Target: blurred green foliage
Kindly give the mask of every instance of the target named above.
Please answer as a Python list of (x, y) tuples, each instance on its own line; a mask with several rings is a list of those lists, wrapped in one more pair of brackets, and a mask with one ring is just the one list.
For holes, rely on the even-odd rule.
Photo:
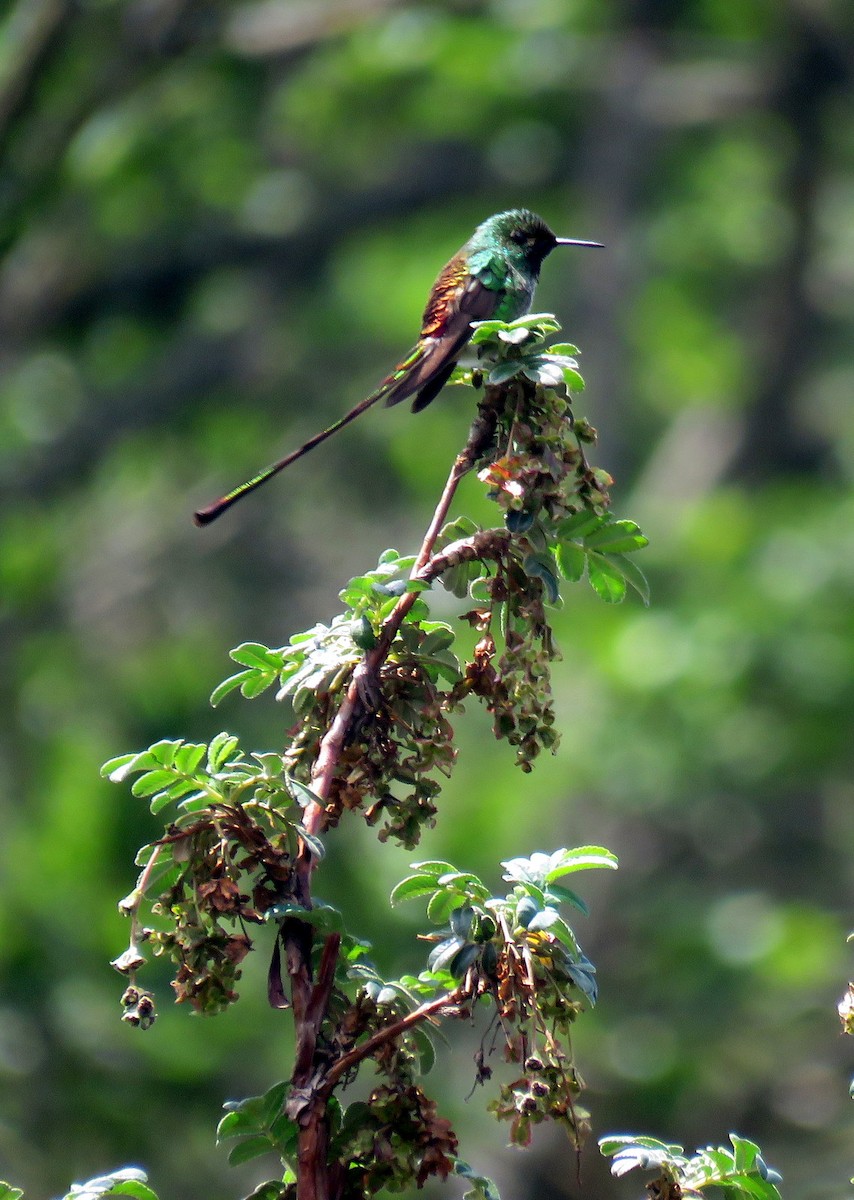
[[(839, 1193), (851, 1172), (849, 1075), (832, 1008), (850, 973), (854, 631), (851, 475), (854, 471), (850, 291), (854, 275), (854, 16), (848, 0), (632, 0), (441, 0), (425, 5), (377, 1), (11, 0), (0, 16), (0, 686), (5, 719), (0, 732), (0, 1175), (36, 1194), (63, 1195), (70, 1181), (139, 1161), (161, 1195), (238, 1194), (245, 1181), (212, 1146), (222, 1099), (266, 1088), (289, 1060), (280, 1017), (264, 1008), (264, 966), (249, 960), (238, 1007), (209, 1023), (174, 1009), (142, 1037), (118, 1023), (121, 982), (106, 966), (126, 936), (114, 903), (134, 882), (133, 852), (155, 828), (145, 809), (97, 778), (100, 762), (165, 736), (208, 740), (224, 721), (260, 747), (278, 744), (277, 706), (230, 699), (215, 717), (204, 702), (237, 642), (277, 644), (336, 611), (338, 589), (391, 543), (412, 550), (468, 426), (469, 396), (453, 388), (424, 415), (374, 412), (208, 532), (192, 527), (191, 510), (330, 421), (370, 390), (409, 344), (435, 272), (486, 214), (524, 202), (562, 233), (607, 242), (594, 261), (570, 254), (548, 261), (537, 300), (584, 350), (585, 410), (601, 432), (596, 461), (616, 476), (616, 509), (642, 522), (654, 604), (606, 607), (579, 592), (558, 619), (560, 753), (523, 780), (490, 745), (483, 716), (469, 716), (443, 818), (422, 849), (490, 875), (499, 860), (546, 845), (600, 842), (620, 855), (621, 872), (597, 883), (582, 942), (599, 969), (600, 1003), (576, 1045), (598, 1133), (627, 1127), (702, 1146), (732, 1130), (757, 1140), (786, 1178), (786, 1195)], [(330, 838), (323, 896), (346, 907), (391, 975), (412, 969), (414, 917), (386, 912), (387, 893), (410, 859), (353, 826)], [(442, 1065), (446, 1104), (475, 1170), (487, 1169), (506, 1195), (578, 1194), (561, 1143), (540, 1139), (523, 1163), (462, 1103), (474, 1071), (458, 1046)], [(615, 1186), (591, 1147), (583, 1187), (611, 1197)], [(465, 485), (458, 507), (478, 520), (476, 489)]]

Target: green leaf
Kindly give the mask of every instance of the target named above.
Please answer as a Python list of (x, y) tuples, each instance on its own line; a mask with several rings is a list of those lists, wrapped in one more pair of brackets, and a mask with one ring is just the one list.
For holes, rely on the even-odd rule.
[(501, 361), (493, 367), (489, 372), (487, 379), (489, 384), (494, 385), (498, 385), (506, 382), (520, 373), (523, 365), (522, 361), (517, 359)]
[(82, 1184), (73, 1184), (64, 1200), (96, 1200), (104, 1196), (126, 1196), (133, 1197), (137, 1200), (157, 1200), (157, 1196), (147, 1184), (147, 1175), (137, 1168), (123, 1168), (108, 1175), (94, 1178)]
[[(427, 604), (419, 597), (412, 605), (406, 617), (406, 621), (410, 623), (418, 623), (422, 621), (430, 615), (430, 610)], [(389, 605), (389, 612), (395, 606)]]
[(536, 931), (540, 929), (546, 929), (550, 932), (571, 952), (572, 956), (577, 958), (581, 953), (573, 931), (560, 915), (555, 910), (547, 908), (541, 911), (531, 922), (528, 927), (529, 931)]
[(243, 1098), (240, 1100), (227, 1100), (223, 1102), (222, 1107), (227, 1112), (241, 1112), (249, 1114), (257, 1121), (261, 1121), (264, 1108), (264, 1095), (256, 1095)]
[(283, 1192), (282, 1180), (264, 1181), (256, 1187), (246, 1196), (245, 1200), (279, 1200)]
[(393, 908), (406, 900), (417, 898), (426, 895), (432, 895), (437, 889), (436, 877), (422, 873), (415, 875), (409, 876), (399, 882), (393, 889), (390, 895), (390, 902)]
[(520, 535), (529, 531), (534, 524), (535, 516), (533, 512), (522, 510), (511, 509), (505, 513), (505, 525), (509, 532), (513, 534)]
[(475, 916), (474, 910), (468, 903), (458, 907), (451, 912), (449, 922), (452, 933), (463, 942), (469, 939)]
[(620, 554), (615, 554), (610, 557), (611, 563), (620, 571), (628, 584), (638, 593), (644, 604), (648, 607), (650, 600), (650, 589), (649, 584), (643, 572), (632, 560), (625, 558)]
[(753, 1174), (746, 1176), (738, 1176), (737, 1181), (740, 1188), (759, 1200), (780, 1200), (780, 1194), (776, 1182), (782, 1182), (782, 1176), (777, 1172), (768, 1171), (768, 1179), (764, 1178), (760, 1175)]
[(470, 564), (466, 563), (460, 563), (443, 572), (440, 578), (440, 582), (444, 588), (459, 599), (465, 599), (469, 593), (469, 583), (471, 579)]
[(430, 657), (426, 661), (428, 665), (434, 668), (438, 676), (453, 685), (459, 681), (462, 673), (459, 661), (456, 657), (444, 651), (442, 654)]
[(218, 1145), (233, 1137), (244, 1137), (250, 1134), (257, 1134), (264, 1127), (258, 1119), (258, 1115), (238, 1110), (228, 1111), (221, 1119), (216, 1129), (216, 1141)]
[(557, 884), (549, 884), (546, 895), (547, 899), (555, 899), (562, 902), (570, 904), (585, 916), (589, 915), (589, 908), (585, 901), (572, 890)]
[(291, 797), (302, 809), (312, 804), (324, 808), (324, 802), (306, 785), (288, 774), (284, 774), (284, 785)]
[(506, 328), (504, 322), (493, 320), (492, 321), (474, 322), (472, 324), (473, 333), (471, 339), (472, 344), (477, 345), (489, 339), (496, 332), (500, 329)]
[(5, 1182), (0, 1181), (0, 1200), (19, 1200), (24, 1194), (23, 1189), (12, 1186)]
[(559, 540), (586, 537), (594, 530), (598, 529), (608, 521), (609, 517), (584, 509), (560, 522), (556, 529), (556, 534)]
[(310, 922), (321, 934), (340, 933), (344, 932), (344, 920), (342, 912), (334, 906), (327, 904), (316, 904), (310, 913)]
[(315, 904), (313, 908), (307, 909), (293, 901), (284, 901), (268, 907), (264, 913), (264, 919), (270, 921), (281, 921), (287, 918), (295, 918), (315, 928), (321, 933), (326, 934), (334, 932), (342, 932), (344, 928), (342, 912), (329, 904)]
[[(522, 920), (522, 906), (524, 902), (520, 902), (517, 912), (518, 919), (529, 931), (534, 932), (548, 930), (561, 919), (556, 909), (549, 907), (539, 909), (535, 907), (533, 916), (526, 920)], [(533, 903), (532, 898), (525, 898), (529, 902)]]
[(499, 340), (511, 345), (520, 345), (527, 341), (529, 337), (528, 331), (521, 327), (510, 330), (498, 330), (497, 335)]
[[(598, 846), (585, 846), (558, 852), (559, 856), (553, 867), (546, 871), (544, 881), (549, 884), (566, 874), (580, 870), (601, 868), (618, 869), (618, 858), (606, 848)], [(552, 856), (553, 862), (556, 856)]]
[(644, 1170), (659, 1168), (670, 1160), (666, 1153), (652, 1149), (645, 1149), (639, 1146), (631, 1146), (615, 1154), (611, 1169), (611, 1173), (616, 1177), (620, 1177), (632, 1170), (638, 1168)]
[(175, 758), (175, 768), (187, 775), (192, 775), (204, 757), (207, 750), (206, 744), (186, 743), (178, 749)]
[(626, 591), (626, 581), (624, 572), (620, 570), (607, 558), (596, 553), (591, 553), (588, 558), (588, 580), (599, 597), (607, 603), (619, 603), (624, 599)]
[(269, 1132), (279, 1154), (284, 1156), (296, 1153), (299, 1133), (299, 1126), (284, 1113), (281, 1113), (271, 1122)]
[(212, 707), (216, 707), (225, 697), (242, 685), (252, 672), (242, 671), (227, 678), (218, 685), (212, 692), (209, 698), (209, 702)]
[(149, 803), (150, 811), (155, 815), (169, 804), (184, 797), (188, 798), (179, 806), (183, 809), (187, 808), (191, 800), (203, 799), (207, 800), (205, 793), (198, 790), (198, 780), (178, 780), (169, 787), (161, 791), (152, 797)]
[(577, 582), (582, 578), (587, 561), (587, 557), (584, 550), (576, 541), (561, 541), (555, 549), (555, 556), (558, 568), (562, 576), (570, 582)]
[(705, 1174), (709, 1180), (726, 1177), (735, 1171), (735, 1163), (734, 1156), (727, 1150), (720, 1147), (715, 1148), (710, 1146), (698, 1151), (694, 1161)]
[(595, 1006), (598, 994), (598, 984), (596, 978), (596, 970), (594, 966), (584, 955), (579, 952), (576, 958), (569, 957), (563, 965), (566, 975), (588, 1000), (591, 1006)]
[(116, 783), (123, 782), (132, 771), (131, 765), (137, 757), (137, 753), (131, 753), (118, 756), (109, 760), (102, 765), (100, 772), (102, 777)]
[(458, 893), (443, 889), (435, 892), (429, 901), (427, 907), (427, 915), (429, 920), (436, 924), (442, 924), (449, 919), (451, 912), (465, 903), (465, 898)]
[(416, 1026), (409, 1032), (417, 1048), (420, 1061), (420, 1070), (422, 1075), (428, 1074), (435, 1064), (436, 1053), (434, 1044), (424, 1028)]
[(502, 861), (500, 865), (505, 869), (504, 879), (510, 881), (517, 881), (522, 883), (538, 885), (541, 880), (541, 874), (532, 863), (532, 859), (524, 858), (516, 858)]
[(423, 656), (432, 656), (444, 650), (448, 650), (453, 646), (456, 639), (454, 630), (447, 626), (441, 626), (432, 630), (424, 639), (418, 652)]
[(739, 1175), (730, 1176), (730, 1180), (716, 1184), (732, 1200), (780, 1200), (779, 1191), (773, 1183), (756, 1175)]
[(444, 546), (454, 541), (470, 538), (481, 531), (482, 527), (465, 515), (462, 515), (444, 525), (440, 533), (440, 541)]
[(469, 943), (461, 947), (448, 964), (447, 968), (455, 979), (463, 979), (470, 966), (477, 960), (482, 950), (479, 945)]
[(734, 1161), (735, 1169), (740, 1173), (752, 1172), (756, 1166), (756, 1160), (760, 1153), (760, 1147), (752, 1141), (740, 1137), (730, 1132), (729, 1137), (734, 1149)]
[(489, 602), (491, 598), (490, 581), (486, 573), (480, 574), (472, 580), (470, 572), (468, 577), (471, 581), (468, 592), (472, 599), (478, 603), (484, 604)]
[(590, 548), (611, 553), (629, 553), (648, 545), (648, 539), (641, 531), (639, 527), (635, 522), (627, 520), (618, 520), (594, 530), (585, 537), (585, 543)]
[(557, 578), (554, 569), (554, 561), (550, 553), (544, 554), (533, 554), (526, 556), (522, 564), (525, 573), (534, 578), (539, 578), (542, 582), (550, 603), (554, 604), (559, 598), (559, 588)]
[(464, 1160), (456, 1159), (454, 1163), (454, 1173), (473, 1184), (463, 1195), (463, 1200), (501, 1200), (497, 1186), (491, 1178), (477, 1173)]
[(106, 1196), (121, 1197), (131, 1197), (135, 1200), (157, 1200), (156, 1193), (143, 1182), (136, 1180), (118, 1181), (102, 1194)]
[(221, 732), (211, 740), (208, 751), (208, 770), (212, 773), (218, 772), (233, 755), (239, 744), (238, 738), (225, 732)]
[(277, 672), (283, 666), (283, 654), (281, 650), (275, 651), (259, 643), (247, 642), (240, 645), (230, 652), (230, 657), (239, 664), (249, 668)]
[(248, 699), (255, 698), (267, 690), (276, 682), (277, 672), (264, 673), (260, 672), (246, 672), (240, 687), (241, 694)]
[(510, 329), (521, 328), (527, 328), (536, 329), (544, 333), (556, 332), (560, 330), (560, 325), (552, 313), (536, 313), (534, 314), (527, 314), (506, 324), (506, 328)]
[(431, 875), (437, 878), (440, 876), (456, 872), (456, 868), (451, 863), (441, 860), (427, 860), (419, 862), (415, 862), (411, 864), (412, 868), (422, 874)]
[(273, 1151), (272, 1142), (268, 1136), (256, 1136), (248, 1138), (234, 1147), (229, 1154), (228, 1159), (230, 1165), (236, 1166)]
[(304, 844), (317, 861), (321, 861), (325, 856), (325, 847), (321, 839), (316, 834), (311, 834), (300, 824), (294, 823), (293, 828), (298, 833)]
[(428, 957), (429, 968), (433, 971), (449, 970), (452, 962), (461, 948), (461, 942), (458, 937), (453, 936), (443, 940), (435, 946)]
[(545, 387), (556, 387), (564, 382), (564, 370), (558, 365), (540, 359), (536, 365), (529, 365), (524, 368), (523, 374), (533, 382)]
[(678, 1158), (684, 1154), (684, 1149), (681, 1145), (665, 1143), (655, 1138), (643, 1135), (613, 1135), (606, 1135), (599, 1139), (598, 1145), (601, 1153), (604, 1157), (609, 1157), (626, 1147), (637, 1146), (661, 1151), (669, 1158)]
[(352, 639), (357, 648), (367, 651), (373, 649), (376, 644), (377, 638), (370, 620), (366, 614), (362, 614), (352, 620), (350, 630)]
[(175, 775), (171, 770), (159, 769), (147, 772), (139, 777), (132, 786), (131, 791), (134, 796), (141, 797), (149, 796), (168, 787), (175, 782)]
[(522, 928), (527, 929), (532, 921), (536, 918), (540, 910), (539, 905), (533, 896), (528, 895), (522, 897), (518, 902), (516, 908), (516, 921)]
[(439, 886), (456, 890), (468, 894), (473, 893), (480, 898), (486, 898), (490, 892), (478, 877), (472, 873), (466, 872), (451, 871), (438, 877), (437, 882)]
[(339, 593), (339, 599), (350, 608), (357, 608), (371, 600), (377, 588), (382, 586), (374, 575), (368, 574), (351, 578), (348, 583)]

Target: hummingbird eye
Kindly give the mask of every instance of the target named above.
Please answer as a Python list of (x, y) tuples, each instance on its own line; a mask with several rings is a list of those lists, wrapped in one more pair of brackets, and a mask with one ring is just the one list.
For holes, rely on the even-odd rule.
[(512, 232), (510, 236), (511, 240), (520, 245), (524, 245), (529, 244), (531, 240), (529, 235), (527, 235), (524, 231), (517, 229)]

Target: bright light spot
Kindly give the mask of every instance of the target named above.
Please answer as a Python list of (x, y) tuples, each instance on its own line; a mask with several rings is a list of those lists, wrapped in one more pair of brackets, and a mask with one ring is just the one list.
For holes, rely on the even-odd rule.
[(608, 1044), (608, 1055), (613, 1069), (624, 1078), (639, 1081), (650, 1081), (660, 1078), (672, 1068), (676, 1059), (676, 1039), (671, 1029), (661, 1021), (651, 1016), (640, 1016), (625, 1020), (612, 1031)]
[(762, 892), (748, 892), (727, 897), (712, 908), (707, 921), (707, 932), (711, 946), (722, 961), (735, 966), (749, 965), (766, 956), (779, 944), (784, 932), (783, 920), (769, 899)]

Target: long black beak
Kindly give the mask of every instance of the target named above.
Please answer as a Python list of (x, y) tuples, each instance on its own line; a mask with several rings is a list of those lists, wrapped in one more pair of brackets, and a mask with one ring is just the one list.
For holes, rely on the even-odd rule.
[(585, 247), (600, 248), (604, 248), (604, 244), (594, 241), (581, 240), (575, 239), (558, 237), (556, 240), (556, 245), (569, 245)]

